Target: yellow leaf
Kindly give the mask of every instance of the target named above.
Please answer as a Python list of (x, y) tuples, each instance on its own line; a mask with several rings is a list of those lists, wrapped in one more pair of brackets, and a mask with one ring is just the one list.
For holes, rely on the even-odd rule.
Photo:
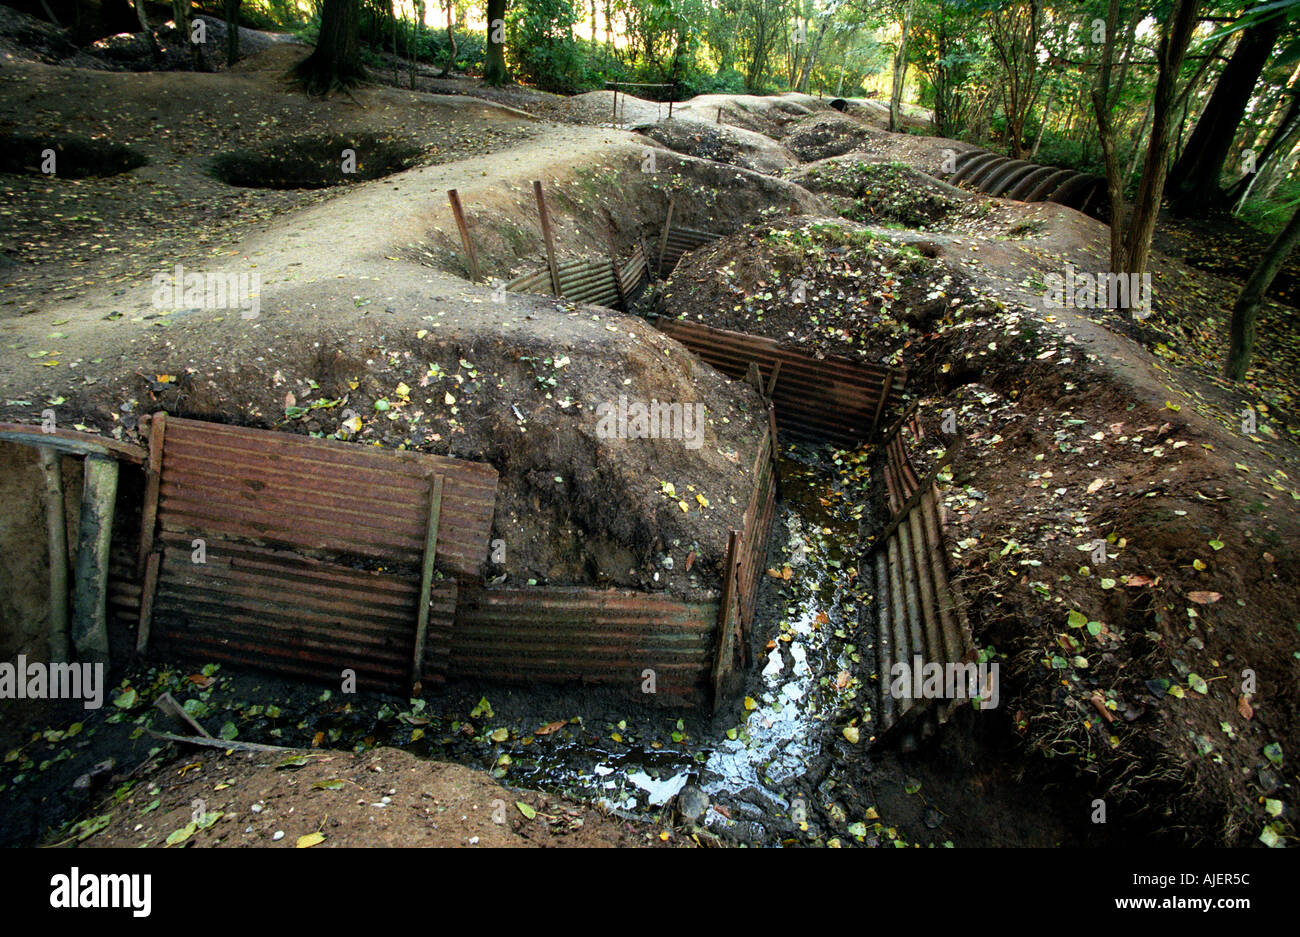
[(308, 848), (317, 845), (325, 840), (325, 834), (316, 832), (299, 837), (296, 843), (296, 848)]

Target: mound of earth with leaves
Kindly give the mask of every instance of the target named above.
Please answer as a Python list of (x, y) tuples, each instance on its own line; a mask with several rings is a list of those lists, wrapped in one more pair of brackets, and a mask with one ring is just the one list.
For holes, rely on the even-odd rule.
[(844, 218), (800, 216), (784, 224), (764, 224), (708, 245), (683, 259), (664, 286), (659, 312), (667, 317), (695, 320), (719, 328), (752, 333), (806, 348), (814, 355), (840, 355), (893, 366), (910, 363), (918, 350), (912, 346), (931, 329), (936, 318), (983, 301), (960, 274), (912, 246), (896, 243)]
[(811, 162), (842, 155), (857, 149), (878, 134), (859, 120), (834, 111), (817, 113), (782, 128), (780, 138), (786, 149), (803, 162)]
[(840, 215), (862, 223), (894, 224), (917, 230), (924, 230), (941, 222), (964, 201), (957, 190), (905, 165), (894, 163), (867, 163), (854, 158), (825, 161), (807, 168), (798, 175), (797, 181), (811, 191), (832, 196)]
[(776, 173), (796, 165), (798, 161), (779, 143), (762, 134), (722, 124), (710, 124), (693, 120), (660, 120), (649, 126), (634, 128), (637, 132), (675, 152), (766, 173)]
[(91, 811), (91, 815), (66, 828), (64, 840), (85, 848), (141, 847), (200, 848), (279, 847), (294, 848), (417, 847), (519, 848), (669, 846), (690, 842), (642, 822), (632, 822), (550, 794), (508, 790), (481, 771), (451, 763), (430, 761), (393, 747), (357, 752), (297, 750), (250, 752), (205, 749), (147, 760)]

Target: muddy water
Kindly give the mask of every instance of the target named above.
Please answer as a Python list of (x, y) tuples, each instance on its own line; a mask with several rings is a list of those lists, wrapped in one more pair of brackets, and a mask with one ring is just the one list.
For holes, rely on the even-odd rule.
[[(513, 758), (502, 779), (525, 786), (557, 789), (626, 813), (657, 813), (690, 782), (703, 789), (714, 806), (701, 820), (708, 829), (727, 838), (768, 844), (805, 831), (808, 798), (816, 783), (810, 772), (833, 757), (832, 748), (848, 720), (857, 720), (862, 745), (871, 737), (871, 722), (863, 676), (874, 669), (857, 624), (865, 596), (857, 585), (855, 551), (859, 519), (867, 503), (867, 473), (847, 455), (793, 446), (781, 457), (781, 497), (769, 547), (768, 575), (763, 577), (743, 702), (684, 747), (665, 748), (653, 734), (637, 744), (618, 731), (622, 745), (602, 749), (579, 740), (546, 747), (517, 766)], [(672, 740), (680, 739), (685, 724), (680, 722)]]

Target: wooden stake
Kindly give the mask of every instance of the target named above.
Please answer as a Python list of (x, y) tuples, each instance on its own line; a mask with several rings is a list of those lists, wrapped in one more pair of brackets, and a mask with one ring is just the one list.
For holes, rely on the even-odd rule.
[(412, 693), (421, 681), (423, 674), (423, 660), (426, 646), (432, 576), (434, 571), (444, 477), (440, 474), (435, 476), (431, 486), (430, 505), (426, 531), (422, 575), (412, 669)]
[(50, 576), (49, 581), (49, 609), (47, 635), (51, 662), (67, 662), (69, 658), (68, 609), (68, 545), (61, 463), (61, 456), (57, 450), (41, 446), (39, 450), (45, 485), (45, 500)]
[(142, 507), (141, 530), (137, 560), (137, 576), (144, 574), (148, 557), (152, 553), (155, 539), (157, 509), (159, 494), (165, 432), (166, 412), (158, 412), (151, 417), (148, 424), (149, 436), (149, 454), (145, 466), (146, 483)]
[(657, 270), (658, 278), (662, 278), (663, 274), (664, 256), (666, 252), (669, 234), (671, 227), (675, 204), (674, 200), (670, 199), (664, 224), (663, 233), (661, 237), (660, 248), (657, 260)]
[(467, 258), (472, 282), (481, 282), (481, 274), (474, 246), (472, 242), (457, 190), (452, 188), (447, 193), (453, 213)]
[(892, 389), (892, 385), (894, 377), (894, 371), (887, 368), (882, 384), (870, 431), (870, 435), (874, 435), (888, 398)]
[(110, 547), (118, 481), (118, 463), (110, 458), (91, 455), (84, 460), (84, 478), (77, 552), (71, 636), (80, 660), (109, 662), (109, 647), (107, 624), (107, 585)]
[(778, 359), (774, 365), (771, 373), (769, 379), (766, 392), (768, 399), (773, 397), (774, 392), (781, 369), (782, 362)]
[(735, 637), (734, 616), (736, 577), (742, 532), (732, 529), (730, 533), (717, 630), (717, 643), (713, 673), (714, 707), (718, 707), (734, 667), (735, 651)]
[(622, 311), (629, 311), (628, 301), (624, 291), (617, 255), (615, 233), (612, 227), (608, 234), (608, 249), (612, 273), (620, 307)]
[(165, 692), (155, 700), (155, 706), (163, 713), (178, 723), (185, 726), (196, 736), (210, 739), (214, 737), (176, 701), (169, 692)]
[(533, 184), (536, 198), (551, 276), (554, 296), (561, 296), (561, 287), (553, 237), (547, 205), (541, 181), (536, 179)]

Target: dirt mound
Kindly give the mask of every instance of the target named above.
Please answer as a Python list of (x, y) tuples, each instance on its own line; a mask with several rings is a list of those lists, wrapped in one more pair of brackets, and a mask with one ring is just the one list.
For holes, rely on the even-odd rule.
[(691, 120), (662, 120), (649, 126), (635, 127), (634, 131), (659, 143), (675, 152), (737, 166), (764, 173), (777, 173), (798, 163), (783, 146), (762, 134), (723, 124), (709, 124)]
[(836, 196), (840, 213), (850, 219), (864, 223), (893, 223), (922, 230), (939, 222), (961, 204), (961, 200), (945, 191), (950, 188), (922, 173), (903, 165), (865, 162), (855, 159), (840, 159), (820, 163), (801, 172), (797, 179), (810, 190)]
[[(654, 254), (671, 201), (676, 224), (717, 233), (730, 233), (766, 214), (816, 211), (821, 201), (804, 189), (785, 180), (735, 166), (643, 146), (618, 145), (601, 154), (600, 159), (547, 172), (546, 190), (560, 259), (608, 257), (611, 232), (619, 255), (626, 257), (638, 243)], [(502, 283), (518, 273), (541, 269), (547, 262), (531, 183), (518, 176), (486, 186), (463, 189), (461, 195), (484, 273), (491, 283)], [(464, 277), (468, 272), (455, 224), (439, 203), (435, 223), (424, 232), (419, 244), (398, 248), (399, 255)]]
[(856, 149), (873, 136), (873, 132), (860, 121), (837, 113), (814, 114), (784, 128), (781, 139), (786, 148), (804, 163), (842, 155)]
[(64, 832), (82, 847), (306, 847), (451, 847), (520, 848), (662, 846), (658, 830), (648, 824), (628, 822), (550, 794), (507, 790), (484, 773), (455, 764), (425, 760), (398, 749), (380, 748), (364, 752), (253, 753), (208, 751), (151, 762), (148, 769), (121, 783), (117, 794), (91, 810), (91, 818)]
[[(843, 355), (874, 363), (904, 364), (904, 349), (941, 318), (950, 316), (969, 304), (979, 307), (978, 297), (964, 285), (962, 277), (914, 248), (896, 245), (840, 218), (801, 217), (781, 225), (763, 225), (703, 248), (684, 258), (664, 288), (661, 311), (665, 316), (702, 321), (712, 326), (766, 336), (780, 341), (805, 346), (814, 353)], [(909, 361), (920, 348), (907, 348)]]
[(79, 68), (106, 70), (112, 68), (107, 62), (78, 48), (67, 31), (8, 6), (0, 5), (0, 61), (11, 63), (19, 62), (56, 64)]
[(311, 47), (292, 41), (256, 43), (252, 50), (245, 52), (243, 43), (245, 30), (241, 28), (241, 58), (229, 71), (236, 74), (248, 74), (269, 73), (277, 77), (284, 77), (297, 65), (311, 53)]
[(685, 112), (707, 122), (716, 122), (721, 108), (721, 122), (779, 139), (780, 129), (830, 105), (810, 96), (794, 93), (770, 96), (742, 95), (702, 95), (692, 99), (684, 106)]
[(667, 102), (657, 102), (622, 93), (617, 93), (617, 117), (614, 110), (616, 92), (612, 90), (599, 90), (559, 99), (550, 103), (543, 103), (536, 107), (536, 113), (550, 120), (593, 126), (613, 126), (617, 120), (619, 127), (656, 122), (667, 117), (668, 106)]

